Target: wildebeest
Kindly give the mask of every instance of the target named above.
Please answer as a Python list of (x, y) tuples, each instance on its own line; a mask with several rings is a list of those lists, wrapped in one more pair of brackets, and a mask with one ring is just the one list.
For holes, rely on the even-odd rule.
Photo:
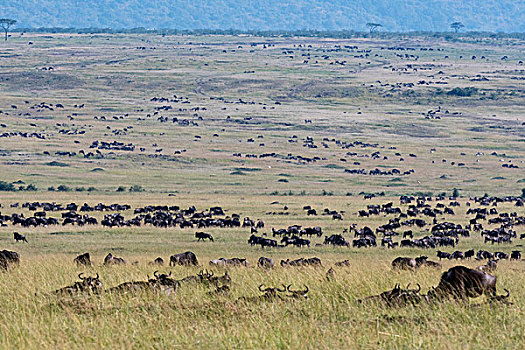
[(418, 289), (409, 289), (409, 284), (405, 289), (401, 288), (399, 284), (396, 284), (392, 290), (389, 290), (377, 295), (370, 296), (363, 299), (359, 299), (358, 302), (361, 304), (367, 304), (371, 303), (376, 304), (383, 304), (390, 307), (395, 307), (404, 306), (408, 304), (417, 304), (424, 300), (426, 300), (423, 296), (419, 295), (421, 288), (418, 283)]
[(517, 251), (512, 251), (510, 259), (513, 260), (520, 260), (521, 258), (521, 251), (515, 250)]
[(451, 258), (451, 254), (449, 253), (444, 252), (440, 251), (437, 251), (437, 256), (440, 260), (443, 259), (449, 259)]
[(477, 267), (477, 270), (485, 272), (490, 273), (494, 272), (497, 268), (497, 260), (490, 260), (486, 263), (488, 264), (482, 265)]
[(195, 235), (198, 241), (205, 241), (203, 240), (208, 239), (212, 242), (214, 242), (214, 240), (211, 234), (203, 232), (196, 232)]
[(350, 264), (349, 260), (345, 259), (347, 260), (340, 261), (335, 263), (334, 265), (340, 267), (346, 267), (350, 266)]
[(258, 267), (267, 268), (272, 268), (274, 265), (274, 260), (270, 258), (264, 257), (260, 257), (258, 260)]
[(416, 262), (416, 266), (417, 268), (422, 267), (431, 267), (441, 269), (442, 265), (439, 263), (432, 261), (426, 260), (429, 258), (426, 256), (422, 256), (415, 258)]
[(150, 265), (156, 265), (160, 266), (164, 265), (164, 259), (160, 258), (162, 257), (158, 257), (152, 261), (147, 264)]
[(220, 266), (248, 266), (248, 261), (244, 258), (234, 258), (228, 259), (224, 258), (220, 258), (218, 259), (210, 260), (209, 264), (211, 265)]
[(2, 250), (1, 252), (0, 250), (0, 269), (7, 271), (10, 265), (18, 265), (20, 261), (20, 255), (16, 252), (6, 250)]
[(301, 258), (294, 260), (290, 261), (290, 259), (282, 260), (281, 259), (280, 265), (284, 267), (285, 266), (322, 266), (321, 261), (319, 258), (315, 257), (311, 258)]
[(107, 291), (112, 292), (123, 293), (130, 292), (134, 293), (142, 291), (157, 291), (162, 292), (168, 295), (174, 294), (179, 289), (180, 282), (175, 280), (171, 278), (171, 271), (168, 275), (166, 274), (158, 274), (158, 271), (154, 271), (154, 278), (150, 278), (146, 281), (133, 281), (121, 283), (120, 285), (111, 288)]
[(54, 294), (61, 295), (71, 295), (84, 292), (98, 294), (102, 291), (102, 284), (99, 278), (98, 272), (95, 277), (90, 276), (88, 277), (83, 277), (83, 273), (79, 273), (78, 278), (82, 281), (76, 282), (72, 285), (61, 288), (55, 291)]
[(392, 262), (392, 268), (395, 269), (415, 269), (417, 266), (416, 260), (414, 258), (404, 257), (396, 257)]
[(183, 253), (175, 254), (170, 257), (170, 261), (169, 265), (171, 266), (180, 265), (189, 265), (198, 266), (198, 262), (196, 256), (193, 252), (188, 251)]
[(92, 265), (89, 252), (86, 252), (86, 253), (79, 255), (74, 259), (74, 261), (77, 265), (82, 266), (90, 266)]
[(466, 301), (470, 298), (475, 298), (484, 294), (492, 300), (505, 302), (510, 293), (507, 293), (507, 296), (497, 296), (496, 287), (497, 277), (491, 275), (485, 272), (468, 268), (464, 266), (456, 266), (443, 273), (439, 285), (428, 293), (429, 300), (441, 300), (446, 298), (461, 301)]
[(25, 236), (21, 234), (17, 233), (19, 232), (15, 232), (13, 233), (15, 242), (19, 242), (20, 241), (28, 243), (28, 242)]
[(475, 256), (475, 251), (474, 249), (470, 249), (470, 250), (464, 252), (464, 255), (465, 259), (469, 259)]
[(104, 259), (104, 265), (107, 266), (118, 265), (122, 265), (126, 264), (126, 261), (122, 258), (118, 257), (114, 257), (110, 252)]
[(287, 291), (292, 294), (288, 295), (288, 296), (295, 299), (300, 299), (304, 298), (305, 299), (307, 298), (307, 294), (309, 291), (308, 285), (307, 287), (305, 284), (305, 289), (301, 290), (292, 290), (291, 288), (291, 284), (287, 286)]

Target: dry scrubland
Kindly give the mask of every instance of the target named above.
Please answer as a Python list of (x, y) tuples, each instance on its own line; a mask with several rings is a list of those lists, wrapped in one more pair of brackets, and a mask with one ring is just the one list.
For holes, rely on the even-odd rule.
[[(15, 35), (0, 46), (0, 133), (36, 132), (46, 139), (16, 135), (0, 139), (0, 180), (20, 186), (35, 185), (39, 191), (0, 192), (1, 214), (30, 213), (9, 204), (38, 201), (64, 203), (125, 203), (136, 207), (151, 204), (195, 205), (200, 210), (219, 205), (233, 213), (265, 220), (265, 231), (294, 224), (322, 226), (325, 234), (341, 233), (351, 224), (375, 228), (388, 220), (384, 217), (358, 218), (356, 212), (368, 205), (396, 201), (399, 194), (451, 192), (456, 187), (462, 195), (519, 195), (524, 185), (524, 89), (523, 43), (513, 39), (446, 42), (424, 37), (410, 40), (228, 37), (217, 36), (77, 35)], [(395, 283), (420, 283), (424, 292), (439, 282), (440, 271), (392, 272), (389, 264), (394, 257), (426, 254), (435, 260), (435, 250), (399, 249), (394, 250), (321, 247), (262, 250), (247, 245), (248, 229), (206, 229), (216, 237), (216, 243), (195, 243), (193, 229), (73, 227), (22, 228), (0, 226), (0, 247), (21, 253), (21, 267), (0, 275), (0, 342), (4, 348), (166, 347), (243, 348), (524, 348), (524, 261), (502, 261), (497, 271), (499, 292), (509, 288), (514, 306), (473, 306), (486, 300), (482, 297), (469, 305), (445, 304), (395, 309), (359, 306), (356, 299), (392, 288)], [(143, 280), (155, 270), (146, 262), (190, 249), (196, 253), (202, 268), (162, 267), (180, 278), (197, 272), (216, 257), (247, 257), (252, 267), (231, 269), (232, 290), (229, 296), (209, 296), (205, 287), (183, 288), (175, 297), (147, 294), (55, 298), (47, 294), (76, 280), (78, 272), (99, 273), (106, 288), (132, 279)], [(309, 300), (253, 304), (236, 300), (240, 297), (259, 295), (257, 285), (309, 285)], [(275, 259), (318, 256), (323, 262), (324, 268), (280, 268), (265, 272), (253, 267), (262, 254)], [(476, 232), (469, 239), (460, 239), (458, 249), (521, 250), (518, 238), (511, 246), (486, 246)], [(328, 216), (306, 217), (303, 205), (345, 211), (344, 220), (335, 222)], [(386, 170), (414, 170), (413, 174), (375, 176), (346, 173), (344, 169)], [(108, 268), (100, 266), (108, 251), (140, 264)], [(134, 151), (89, 148), (95, 140), (135, 145)], [(87, 250), (93, 254), (94, 268), (78, 269), (71, 259)], [(467, 223), (465, 197), (454, 216), (439, 217), (439, 221)], [(326, 282), (325, 271), (339, 260), (350, 259), (351, 267), (337, 268), (334, 282)], [(469, 97), (447, 94), (455, 87), (479, 89)], [(15, 230), (28, 236), (29, 244), (14, 244), (11, 233)], [(360, 193), (385, 192), (385, 196), (364, 202)], [(331, 139), (368, 144), (343, 149)], [(61, 184), (74, 190), (63, 193), (46, 190)], [(524, 216), (523, 209), (500, 205), (499, 211), (515, 211)], [(289, 215), (267, 215), (284, 207), (289, 206)], [(128, 193), (131, 185), (141, 186), (144, 192)], [(264, 158), (244, 156), (265, 153), (278, 155)], [(165, 97), (172, 101), (150, 101), (154, 97)], [(504, 168), (501, 164), (513, 164), (520, 168)], [(474, 268), (477, 261), (461, 263)], [(61, 155), (54, 152), (76, 152), (72, 155)], [(444, 269), (456, 264), (445, 261)], [(417, 238), (427, 233), (415, 230)], [(89, 213), (101, 219), (103, 213)], [(124, 185), (125, 192), (114, 191)]]

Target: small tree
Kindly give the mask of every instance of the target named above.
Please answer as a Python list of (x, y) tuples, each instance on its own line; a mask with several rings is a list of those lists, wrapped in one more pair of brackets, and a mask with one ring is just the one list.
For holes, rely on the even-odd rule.
[(459, 190), (456, 188), (454, 188), (452, 193), (452, 197), (457, 198), (459, 197)]
[(382, 28), (382, 25), (378, 23), (367, 23), (366, 25), (369, 29), (370, 33), (376, 32), (381, 26)]
[(16, 24), (17, 21), (12, 19), (2, 18), (4, 19), (0, 19), (0, 25), (3, 29), (5, 32), (5, 39), (7, 42), (8, 38), (8, 31), (11, 26)]
[(460, 22), (455, 22), (451, 24), (450, 27), (455, 30), (455, 34), (456, 33), (461, 29), (464, 28), (464, 25)]
[(525, 188), (523, 188), (522, 191), (521, 198), (525, 198)]

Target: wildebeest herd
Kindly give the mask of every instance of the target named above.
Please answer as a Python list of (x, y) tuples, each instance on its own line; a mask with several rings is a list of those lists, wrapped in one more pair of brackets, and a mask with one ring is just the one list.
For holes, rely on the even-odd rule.
[[(100, 223), (105, 228), (150, 225), (155, 227), (202, 228), (245, 228), (250, 230), (249, 245), (270, 249), (278, 249), (291, 245), (296, 247), (327, 246), (360, 248), (377, 246), (378, 235), (381, 235), (381, 247), (388, 248), (406, 247), (411, 248), (455, 248), (461, 238), (466, 238), (477, 232), (490, 244), (504, 244), (523, 237), (516, 232), (515, 228), (525, 225), (525, 218), (514, 212), (497, 212), (497, 203), (512, 203), (520, 207), (521, 197), (474, 197), (467, 201), (467, 215), (475, 215), (465, 226), (451, 221), (438, 221), (438, 216), (446, 215), (453, 216), (461, 205), (452, 197), (447, 207), (443, 202), (446, 198), (417, 197), (401, 196), (399, 200), (406, 208), (394, 206), (393, 202), (377, 205), (369, 205), (356, 213), (358, 217), (383, 216), (388, 218), (388, 223), (379, 225), (375, 230), (367, 226), (359, 228), (357, 223), (353, 223), (341, 233), (326, 234), (322, 243), (312, 243), (312, 239), (322, 238), (325, 230), (319, 226), (307, 227), (292, 225), (285, 228), (271, 228), (272, 238), (267, 238), (264, 222), (235, 214), (227, 215), (222, 207), (213, 207), (199, 212), (194, 205), (185, 210), (177, 206), (153, 206), (139, 207), (134, 210), (135, 217), (127, 220), (121, 212), (131, 210), (131, 206), (125, 204), (99, 205), (94, 206), (71, 203), (64, 206), (54, 203), (25, 203), (21, 206), (35, 213), (32, 217), (26, 218), (23, 213), (0, 216), (3, 225), (9, 224), (22, 226), (59, 225), (60, 219), (47, 216), (47, 212), (62, 211), (62, 225), (73, 224), (81, 226), (85, 224), (98, 224), (97, 219), (81, 212), (111, 211), (115, 213), (105, 214)], [(458, 260), (466, 259), (487, 260), (486, 264), (473, 269), (462, 266), (455, 266), (444, 273), (438, 286), (424, 295), (420, 294), (421, 288), (413, 289), (403, 288), (398, 284), (392, 290), (360, 300), (361, 302), (380, 301), (390, 306), (416, 304), (449, 298), (461, 300), (486, 294), (491, 302), (498, 301), (507, 302), (508, 292), (506, 296), (496, 295), (496, 277), (489, 274), (496, 270), (498, 260), (521, 260), (521, 251), (515, 249), (509, 254), (502, 251), (491, 252), (481, 249), (477, 251), (470, 250), (447, 252), (438, 249), (435, 254), (439, 259)], [(171, 295), (176, 293), (180, 286), (189, 282), (205, 283), (216, 287), (215, 294), (229, 295), (231, 277), (227, 270), (222, 277), (203, 270), (199, 274), (176, 279), (170, 274), (159, 274), (156, 270), (151, 278), (141, 281), (129, 281), (108, 289), (107, 292), (119, 292), (156, 291)], [(268, 300), (305, 298), (310, 288), (295, 290), (289, 286), (265, 288), (261, 285), (259, 289), (264, 295), (252, 300)], [(86, 277), (80, 273), (80, 281), (56, 291), (57, 294), (74, 294), (82, 292), (99, 293), (103, 290), (99, 275)], [(442, 265), (423, 255), (415, 258), (398, 256), (391, 264), (394, 269), (415, 270), (424, 267), (441, 269)], [(169, 266), (200, 266), (196, 255), (190, 251), (169, 256)], [(284, 267), (322, 267), (321, 258), (312, 257), (295, 259), (281, 259), (279, 266)], [(217, 268), (244, 267), (251, 265), (246, 258), (222, 258), (209, 260), (209, 266)], [(6, 271), (20, 263), (20, 254), (5, 250), (0, 252), (0, 268)], [(127, 260), (109, 253), (103, 260), (103, 266), (126, 265)], [(90, 253), (84, 253), (73, 259), (76, 264), (82, 266), (93, 266)], [(276, 264), (272, 258), (261, 256), (255, 266), (265, 269), (272, 269)], [(197, 230), (194, 237), (199, 241), (216, 242), (212, 234)], [(323, 212), (332, 216), (336, 220), (343, 220), (342, 213), (326, 208)], [(16, 242), (29, 242), (24, 235), (14, 231), (13, 236)], [(316, 216), (318, 211), (310, 206), (303, 206), (307, 216)], [(164, 265), (164, 259), (160, 256), (148, 264), (158, 266)], [(350, 266), (349, 259), (335, 263), (334, 267)], [(335, 270), (331, 267), (327, 274), (328, 281), (334, 278)], [(490, 225), (500, 225), (496, 228), (486, 229), (482, 226), (485, 221)], [(343, 235), (353, 233), (355, 238), (350, 242)], [(399, 242), (394, 241), (395, 236), (403, 236)], [(478, 203), (479, 208), (471, 207), (472, 203)], [(433, 223), (427, 223), (426, 218), (431, 218)], [(415, 234), (425, 235), (414, 239)], [(430, 204), (435, 201), (435, 208)]]

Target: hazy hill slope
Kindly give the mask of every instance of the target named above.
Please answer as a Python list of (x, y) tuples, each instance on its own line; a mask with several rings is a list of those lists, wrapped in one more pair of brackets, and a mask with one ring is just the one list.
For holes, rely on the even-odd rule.
[(157, 0), (13, 0), (4, 2), (0, 7), (0, 18), (8, 17), (18, 19), (20, 27), (100, 27), (123, 28), (143, 27), (147, 28), (267, 30), (281, 29), (352, 30), (366, 30), (365, 24), (372, 21), (382, 23), (387, 31), (406, 31), (413, 30), (442, 31), (449, 30), (449, 24), (455, 21), (463, 21), (467, 30), (484, 31), (525, 32), (525, 1), (521, 0), (357, 0)]

